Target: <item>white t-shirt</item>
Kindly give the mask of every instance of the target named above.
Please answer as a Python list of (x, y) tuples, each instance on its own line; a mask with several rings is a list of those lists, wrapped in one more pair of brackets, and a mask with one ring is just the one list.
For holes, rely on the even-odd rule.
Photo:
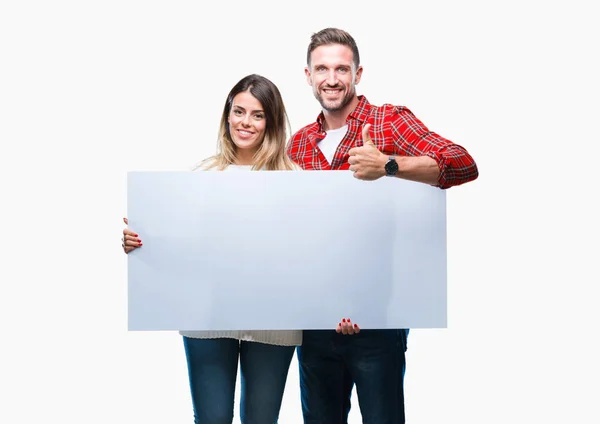
[(347, 124), (340, 128), (332, 130), (326, 131), (326, 137), (320, 141), (317, 145), (324, 155), (329, 163), (331, 165), (336, 150), (343, 138), (346, 134), (348, 129), (348, 125)]

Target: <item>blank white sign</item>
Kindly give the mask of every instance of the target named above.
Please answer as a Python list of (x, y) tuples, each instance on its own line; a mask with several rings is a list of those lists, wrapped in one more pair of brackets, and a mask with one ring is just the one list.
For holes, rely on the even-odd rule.
[(424, 184), (386, 177), (375, 181), (356, 180), (350, 171), (263, 172), (128, 172), (128, 208), (129, 228), (138, 233), (144, 245), (128, 254), (128, 330), (243, 330), (266, 329), (331, 329), (344, 317), (349, 317), (363, 328), (445, 328), (447, 311), (446, 288), (446, 204), (444, 191)]

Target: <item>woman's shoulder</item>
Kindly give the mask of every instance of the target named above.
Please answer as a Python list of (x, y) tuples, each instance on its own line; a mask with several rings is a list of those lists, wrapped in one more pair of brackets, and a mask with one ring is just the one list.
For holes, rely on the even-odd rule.
[(205, 171), (218, 170), (217, 162), (216, 157), (213, 156), (205, 159), (199, 162), (192, 167), (191, 171)]

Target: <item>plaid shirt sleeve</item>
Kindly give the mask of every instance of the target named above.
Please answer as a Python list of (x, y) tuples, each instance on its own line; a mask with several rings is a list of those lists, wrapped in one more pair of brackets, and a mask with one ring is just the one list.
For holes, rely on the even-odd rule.
[(302, 137), (301, 133), (300, 131), (292, 135), (292, 136), (288, 142), (286, 149), (287, 150), (287, 154), (292, 161), (298, 162), (300, 154), (299, 149), (300, 151), (299, 141)]
[(475, 162), (465, 148), (446, 139), (428, 129), (408, 108), (401, 106), (396, 106), (392, 114), (391, 129), (395, 146), (401, 155), (412, 156), (428, 156), (437, 161), (440, 172), (437, 187), (445, 189), (474, 180), (478, 177), (478, 170)]
[(304, 169), (320, 169), (322, 165), (321, 161), (316, 153), (313, 145), (310, 140), (316, 137), (316, 134), (318, 126), (315, 124), (311, 124), (294, 133), (288, 142), (286, 149), (289, 157), (292, 161), (296, 163)]

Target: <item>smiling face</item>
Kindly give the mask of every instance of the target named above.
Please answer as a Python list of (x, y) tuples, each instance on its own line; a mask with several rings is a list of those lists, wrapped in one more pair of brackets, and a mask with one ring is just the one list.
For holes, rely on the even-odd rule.
[(256, 153), (264, 139), (266, 127), (266, 120), (262, 104), (248, 91), (238, 93), (234, 98), (228, 118), (230, 137), (239, 151), (252, 154)]
[(315, 97), (319, 102), (324, 110), (330, 112), (338, 112), (344, 110), (356, 97), (355, 85), (359, 83), (362, 72), (362, 67), (355, 68), (352, 51), (349, 47), (339, 44), (329, 44), (320, 46), (313, 50), (310, 55), (311, 58), (309, 66), (305, 70), (307, 81), (312, 87)]

